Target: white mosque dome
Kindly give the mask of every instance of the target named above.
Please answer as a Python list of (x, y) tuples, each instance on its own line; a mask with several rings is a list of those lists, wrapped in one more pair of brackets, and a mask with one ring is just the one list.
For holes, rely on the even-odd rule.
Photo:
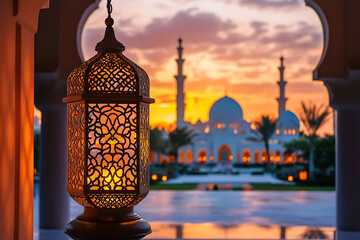
[(218, 99), (212, 106), (209, 113), (209, 123), (211, 124), (226, 123), (224, 124), (237, 123), (241, 123), (243, 119), (243, 112), (240, 105), (233, 99), (229, 97), (225, 96), (225, 97)]
[(289, 111), (284, 111), (279, 117), (279, 118), (277, 122), (277, 128), (280, 129), (295, 129), (297, 132), (300, 126), (300, 123), (298, 118), (293, 112)]

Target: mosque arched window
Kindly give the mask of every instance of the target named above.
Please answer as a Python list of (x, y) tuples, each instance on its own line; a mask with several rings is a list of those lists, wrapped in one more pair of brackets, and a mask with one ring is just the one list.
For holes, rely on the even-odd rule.
[(249, 149), (245, 149), (243, 152), (243, 156), (242, 159), (243, 163), (249, 163), (251, 160), (251, 153)]
[(277, 150), (276, 153), (275, 157), (275, 161), (276, 163), (280, 163), (281, 161), (281, 155), (280, 150)]
[(260, 162), (260, 154), (259, 150), (256, 150), (254, 154), (254, 158), (255, 164), (259, 164)]
[(198, 155), (198, 163), (201, 164), (205, 164), (207, 159), (206, 151), (204, 149), (200, 149)]
[(273, 163), (274, 163), (275, 159), (274, 154), (274, 152), (270, 152), (270, 162)]
[(293, 158), (292, 154), (291, 154), (284, 152), (284, 163), (287, 164), (293, 163)]
[(180, 151), (179, 157), (179, 161), (181, 164), (184, 163), (184, 151)]
[(188, 150), (187, 153), (187, 161), (188, 163), (192, 163), (193, 161), (193, 154), (192, 150)]
[(231, 150), (227, 145), (223, 145), (219, 148), (218, 153), (218, 163), (231, 163), (232, 158), (233, 158), (231, 154)]
[(264, 163), (268, 163), (267, 154), (267, 152), (265, 148), (262, 152), (261, 161)]

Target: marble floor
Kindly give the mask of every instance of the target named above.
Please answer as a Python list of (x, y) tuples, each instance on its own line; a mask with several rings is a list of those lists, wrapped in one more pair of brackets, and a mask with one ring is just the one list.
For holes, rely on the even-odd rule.
[[(151, 191), (147, 198), (136, 207), (135, 211), (151, 224), (153, 232), (146, 239), (333, 239), (335, 222), (335, 192), (293, 191)], [(34, 240), (68, 240), (62, 230), (39, 230), (38, 211), (39, 207), (38, 195), (35, 193), (34, 232)], [(82, 212), (82, 207), (69, 198), (71, 202), (70, 219), (74, 218)]]

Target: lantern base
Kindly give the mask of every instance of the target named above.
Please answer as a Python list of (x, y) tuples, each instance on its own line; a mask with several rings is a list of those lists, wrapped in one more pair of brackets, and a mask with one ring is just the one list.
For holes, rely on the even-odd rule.
[(143, 219), (138, 215), (134, 213), (134, 208), (111, 209), (91, 208), (85, 207), (84, 212), (75, 219), (70, 222), (66, 227), (65, 233), (75, 240), (112, 240), (129, 239), (133, 240), (140, 239), (151, 233), (151, 228), (148, 222)]

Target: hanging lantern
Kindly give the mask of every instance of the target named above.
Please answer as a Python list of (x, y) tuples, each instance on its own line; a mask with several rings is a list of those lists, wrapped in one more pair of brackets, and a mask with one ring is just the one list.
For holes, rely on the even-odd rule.
[(75, 201), (84, 206), (84, 213), (68, 224), (65, 232), (74, 239), (140, 239), (151, 232), (150, 224), (134, 213), (133, 207), (147, 196), (149, 189), (149, 104), (155, 101), (149, 97), (149, 80), (145, 71), (123, 55), (124, 45), (117, 41), (112, 26), (114, 22), (111, 16), (112, 7), (109, 0), (107, 6), (109, 17), (105, 20), (106, 28), (104, 39), (96, 45), (97, 54), (77, 68), (71, 73), (68, 79), (67, 97), (63, 101), (67, 103), (68, 125), (68, 167), (67, 190), (70, 195)]

